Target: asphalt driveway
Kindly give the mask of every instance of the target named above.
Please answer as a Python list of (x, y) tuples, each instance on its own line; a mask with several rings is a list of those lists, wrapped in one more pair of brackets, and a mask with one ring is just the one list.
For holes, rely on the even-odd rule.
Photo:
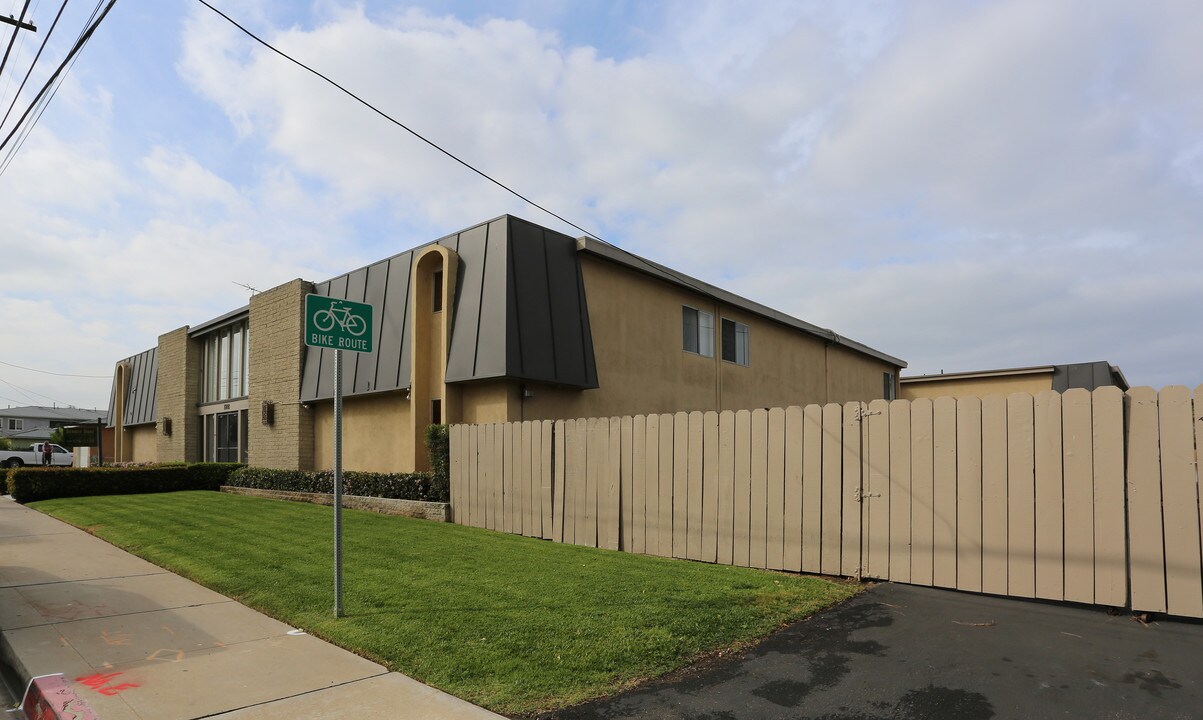
[(1203, 717), (1203, 623), (1162, 620), (1145, 625), (1126, 614), (1113, 615), (1101, 610), (990, 597), (902, 585), (880, 584), (842, 605), (785, 629), (739, 657), (714, 661), (640, 689), (550, 715), (556, 719), (678, 718), (696, 720), (786, 719), (843, 720), (1037, 720), (1042, 718), (1193, 719)]

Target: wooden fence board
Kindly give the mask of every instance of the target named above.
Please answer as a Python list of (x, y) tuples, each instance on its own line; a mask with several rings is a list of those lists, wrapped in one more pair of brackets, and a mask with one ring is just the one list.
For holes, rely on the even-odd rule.
[[(623, 499), (624, 507), (629, 506), (630, 528), (630, 545), (623, 549), (640, 554), (646, 553), (646, 539), (647, 499), (645, 487), (646, 479), (646, 463), (647, 417), (639, 414), (632, 419), (630, 434), (630, 471), (631, 475), (630, 494)], [(626, 440), (626, 429), (624, 424), (624, 443)]]
[(1093, 468), (1095, 500), (1094, 528), (1095, 568), (1095, 603), (1121, 608), (1127, 601), (1126, 532), (1124, 486), (1124, 429), (1123, 392), (1115, 385), (1095, 389), (1092, 399)]
[(458, 524), (463, 524), (462, 519), (463, 513), (458, 506), (460, 502), (467, 498), (459, 486), (462, 476), (460, 465), (460, 458), (462, 451), (462, 447), (460, 443), (461, 426), (453, 425), (448, 429), (449, 455), (449, 488), (450, 500), (449, 505), (451, 522)]
[(646, 433), (644, 463), (645, 531), (644, 552), (650, 555), (660, 555), (659, 546), (660, 527), (659, 514), (659, 482), (660, 476), (659, 457), (660, 415), (647, 415), (645, 421)]
[(681, 412), (674, 415), (673, 457), (672, 474), (672, 558), (687, 558), (688, 494), (688, 413)]
[(474, 425), (473, 441), (476, 451), (476, 456), (473, 462), (477, 472), (477, 476), (473, 483), (476, 496), (473, 512), (473, 526), (483, 528), (488, 527), (488, 517), (490, 500), (489, 481), (492, 457), (488, 452), (486, 433), (486, 425)]
[(890, 507), (891, 497), (890, 468), (890, 403), (884, 400), (874, 400), (868, 404), (864, 425), (867, 444), (862, 451), (867, 458), (866, 487), (862, 495), (865, 500), (866, 511), (863, 515), (867, 523), (864, 534), (868, 545), (864, 552), (865, 566), (862, 576), (888, 580), (890, 573)]
[[(576, 419), (568, 421), (567, 438), (568, 468), (567, 466), (564, 529), (564, 543), (583, 544), (585, 533), (584, 527), (587, 449), (586, 439), (587, 435), (587, 422), (583, 419)], [(582, 540), (577, 539), (578, 530)]]
[(912, 498), (911, 489), (911, 403), (905, 399), (889, 403), (889, 465), (888, 476), (890, 487), (889, 522), (889, 578), (892, 582), (910, 583)]
[(785, 500), (785, 412), (783, 408), (771, 408), (768, 412), (766, 447), (766, 567), (777, 570), (784, 569), (784, 531), (783, 524)]
[(662, 555), (660, 548), (661, 527), (660, 522), (660, 483), (662, 479), (660, 467), (660, 416), (653, 414), (647, 416), (645, 421), (647, 433), (645, 448), (645, 552), (650, 555)]
[(1196, 458), (1191, 397), (1185, 386), (1168, 386), (1158, 393), (1159, 426), (1164, 522), (1167, 613), (1191, 617), (1203, 617), (1203, 565), (1200, 554), (1200, 529), (1198, 483), (1195, 465)]
[(957, 520), (957, 589), (980, 592), (982, 587), (982, 457), (981, 399), (970, 396), (959, 398), (957, 405)]
[(553, 509), (553, 446), (552, 442), (553, 424), (552, 420), (545, 420), (540, 423), (539, 430), (540, 469), (541, 511), (541, 536), (545, 539), (552, 539), (553, 527), (552, 517)]
[(934, 405), (931, 399), (922, 398), (911, 401), (911, 584), (933, 585), (935, 552), (934, 545), (935, 502), (934, 493)]
[(485, 515), (485, 529), (497, 530), (499, 516), (497, 490), (499, 484), (500, 454), (498, 450), (496, 439), (499, 426), (495, 424), (481, 425), (483, 453), (482, 462), (484, 475), (483, 480)]
[(700, 560), (712, 563), (717, 561), (717, 543), (718, 521), (717, 517), (718, 475), (719, 470), (718, 463), (719, 444), (718, 437), (718, 412), (710, 411), (703, 415), (703, 467), (702, 490), (702, 532)]
[[(585, 524), (585, 536), (583, 544), (592, 547), (602, 547), (602, 522), (601, 513), (605, 495), (604, 486), (608, 475), (609, 425), (608, 418), (590, 418), (587, 425), (586, 473)], [(578, 540), (581, 535), (578, 525)]]
[(749, 501), (750, 526), (749, 541), (749, 563), (750, 567), (767, 568), (767, 454), (768, 412), (763, 409), (754, 409), (751, 415), (751, 465)]
[(618, 501), (620, 521), (619, 549), (629, 552), (633, 551), (634, 496), (633, 491), (633, 456), (634, 418), (630, 416), (619, 418), (620, 487)]
[(1083, 388), (1069, 389), (1062, 397), (1063, 442), (1064, 524), (1064, 598), (1069, 601), (1084, 603), (1094, 603), (1094, 525), (1093, 430), (1090, 392)]
[(716, 552), (717, 562), (723, 564), (733, 564), (734, 550), (734, 514), (735, 430), (735, 414), (731, 411), (724, 411), (719, 414), (719, 433), (717, 519), (717, 543)]
[(823, 441), (822, 459), (823, 465), (821, 568), (823, 574), (840, 575), (842, 567), (841, 548), (842, 541), (843, 489), (843, 407), (833, 403), (824, 406), (822, 411)]
[(693, 560), (702, 560), (701, 544), (702, 540), (702, 516), (703, 494), (702, 490), (703, 474), (703, 413), (695, 411), (688, 414), (688, 449), (687, 480), (688, 492), (686, 518), (686, 558)]
[(1005, 396), (993, 395), (982, 398), (982, 591), (998, 595), (1006, 595), (1008, 566), (1007, 547), (1008, 520), (1007, 467), (1007, 402)]
[(502, 506), (502, 515), (500, 528), (503, 532), (511, 533), (514, 523), (514, 482), (513, 473), (514, 469), (513, 446), (513, 423), (505, 423), (499, 425), (502, 446), (500, 475), (501, 479)]
[(522, 435), (521, 439), (522, 461), (524, 475), (523, 480), (523, 510), (522, 527), (523, 535), (529, 537), (537, 537), (542, 533), (538, 525), (539, 519), (539, 500), (540, 496), (538, 483), (539, 477), (537, 465), (538, 457), (534, 449), (534, 441), (537, 425), (537, 421), (526, 421), (522, 424)]
[(673, 548), (674, 486), (675, 482), (674, 459), (675, 417), (669, 414), (661, 414), (659, 418), (659, 490), (658, 513), (659, 521), (658, 556), (673, 557)]
[(1060, 600), (1064, 598), (1064, 552), (1063, 487), (1061, 396), (1053, 391), (1043, 391), (1034, 397), (1035, 439), (1036, 451), (1035, 460), (1036, 482), (1035, 488), (1036, 562), (1036, 597)]
[(472, 426), (472, 432), (468, 433), (469, 458), (473, 471), (472, 479), (467, 483), (472, 492), (472, 528), (485, 528), (485, 463), (480, 462), (484, 456), (484, 446), (485, 430), (484, 426)]
[(733, 507), (734, 511), (733, 534), (734, 541), (733, 561), (736, 566), (749, 566), (751, 529), (750, 522), (751, 515), (749, 506), (751, 494), (751, 412), (746, 410), (735, 412), (734, 453), (734, 494)]
[(938, 397), (933, 403), (933, 466), (934, 470), (933, 487), (934, 510), (933, 527), (933, 584), (940, 587), (953, 588), (957, 586), (957, 459), (956, 426), (957, 404), (955, 399), (948, 397)]
[(556, 420), (553, 426), (552, 437), (554, 470), (552, 477), (552, 540), (556, 542), (567, 542), (565, 530), (565, 514), (572, 506), (566, 502), (567, 493), (565, 480), (568, 469), (567, 456), (567, 423), (563, 420)]
[(803, 435), (803, 409), (797, 406), (791, 406), (785, 409), (785, 476), (783, 524), (784, 539), (783, 554), (783, 566), (785, 570), (796, 572), (801, 571), (802, 546), (801, 542), (802, 524), (802, 469)]
[(1165, 564), (1162, 517), (1161, 469), (1159, 459), (1158, 410), (1157, 393), (1150, 388), (1140, 387), (1128, 390), (1129, 404), (1127, 471), (1127, 494), (1131, 595), (1131, 608), (1135, 611), (1166, 612)]
[(823, 408), (818, 405), (808, 405), (803, 409), (802, 500), (802, 523), (801, 532), (802, 554), (802, 571), (810, 573), (821, 572), (821, 560), (823, 507)]
[(1035, 598), (1035, 473), (1034, 398), (1027, 393), (1016, 393), (1007, 397), (1007, 482), (1008, 546), (1007, 555), (1008, 569), (1008, 595)]
[(842, 476), (841, 480), (842, 510), (840, 540), (841, 574), (851, 577), (860, 577), (863, 567), (861, 554), (862, 546), (862, 505), (860, 501), (862, 492), (861, 431), (861, 417), (865, 409), (861, 402), (848, 402), (842, 406), (842, 439), (841, 454)]
[(602, 419), (598, 424), (606, 430), (606, 444), (603, 450), (605, 461), (599, 473), (598, 547), (611, 550), (618, 550), (620, 546), (621, 516), (620, 511), (621, 475), (621, 418), (613, 417), (608, 420)]

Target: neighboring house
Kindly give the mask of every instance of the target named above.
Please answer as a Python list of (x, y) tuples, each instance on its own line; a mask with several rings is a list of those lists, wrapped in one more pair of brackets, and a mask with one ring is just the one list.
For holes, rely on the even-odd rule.
[(593, 239), (575, 239), (512, 216), (504, 216), (315, 285), (299, 279), (252, 297), (250, 304), (195, 327), (184, 327), (160, 336), (158, 347), (118, 363), (113, 408), (129, 457), (144, 457), (152, 437), (157, 460), (234, 460), (260, 466), (308, 469), (332, 466), (334, 351), (302, 346), (303, 306), (306, 293), (371, 303), (375, 309), (372, 354), (343, 353), (344, 463), (348, 469), (407, 471), (427, 466), (422, 433), (431, 423), (476, 423), (763, 407), (875, 399), (894, 393), (901, 360)]
[(55, 429), (75, 425), (96, 424), (97, 420), (107, 423), (108, 413), (104, 410), (67, 407), (22, 406), (18, 407), (0, 408), (0, 437), (10, 438), (15, 449), (25, 449), (36, 443), (50, 440), (51, 434)]
[(997, 395), (1005, 395), (1017, 392), (1035, 393), (1047, 390), (1062, 392), (1076, 387), (1091, 390), (1104, 386), (1117, 386), (1125, 392), (1129, 386), (1120, 368), (1105, 361), (1083, 363), (935, 374), (900, 378), (900, 399)]

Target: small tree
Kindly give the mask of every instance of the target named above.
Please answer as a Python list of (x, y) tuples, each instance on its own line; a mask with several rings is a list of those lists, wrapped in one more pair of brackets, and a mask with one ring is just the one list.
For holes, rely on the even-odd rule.
[(449, 462), (450, 458), (449, 437), (449, 426), (445, 424), (430, 425), (426, 428), (425, 437), (432, 477), (432, 486), (441, 490), (449, 485)]
[(67, 447), (66, 436), (66, 431), (61, 427), (56, 427), (51, 431), (49, 442), (55, 444), (62, 446)]
[(0, 450), (12, 450), (12, 442), (10, 438), (4, 437), (0, 437)]

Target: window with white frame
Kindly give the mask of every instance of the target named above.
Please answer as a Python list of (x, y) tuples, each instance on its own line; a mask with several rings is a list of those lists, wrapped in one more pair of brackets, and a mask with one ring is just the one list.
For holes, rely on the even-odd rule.
[(714, 351), (714, 326), (712, 314), (689, 306), (682, 306), (682, 316), (683, 350), (692, 353), (707, 357), (713, 357)]
[(23, 419), (15, 418), (8, 418), (6, 422), (7, 424), (7, 430), (12, 431), (18, 431), (23, 430)]
[(722, 342), (722, 360), (747, 367), (750, 363), (750, 334), (748, 325), (723, 317), (721, 330)]

